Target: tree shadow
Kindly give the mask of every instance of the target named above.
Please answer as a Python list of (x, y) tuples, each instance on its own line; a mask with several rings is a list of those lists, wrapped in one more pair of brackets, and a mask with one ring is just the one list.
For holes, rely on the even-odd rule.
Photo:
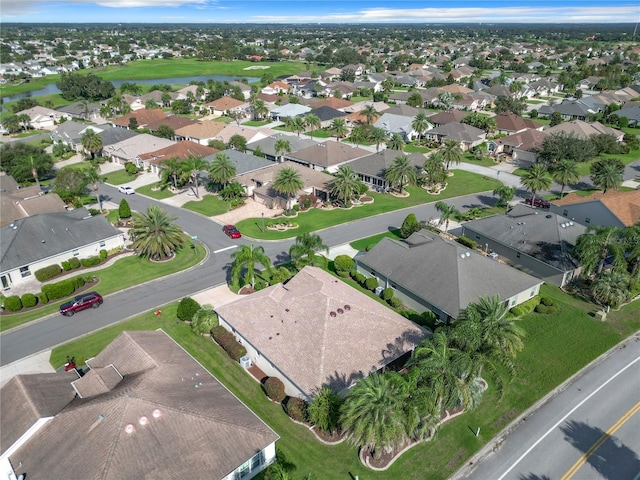
[(540, 475), (532, 473), (528, 473), (530, 474), (520, 474), (518, 478), (518, 480), (552, 480), (550, 476), (544, 475)]
[(640, 459), (637, 453), (622, 443), (617, 437), (608, 435), (599, 428), (590, 426), (583, 422), (569, 421), (560, 428), (568, 442), (581, 452), (587, 452), (602, 436), (606, 435), (606, 439), (596, 451), (587, 458), (587, 462), (606, 479), (612, 479), (633, 478), (640, 470)]
[(325, 385), (331, 387), (335, 392), (340, 392), (350, 387), (350, 386), (367, 375), (361, 371), (355, 372), (351, 372), (350, 374), (342, 373), (335, 371), (327, 377), (325, 382), (323, 382), (323, 386)]
[(396, 337), (393, 342), (388, 343), (381, 353), (382, 357), (382, 363), (387, 363), (390, 359), (392, 360), (404, 355), (407, 351), (412, 349), (416, 345), (425, 338), (414, 330), (405, 330), (401, 335)]

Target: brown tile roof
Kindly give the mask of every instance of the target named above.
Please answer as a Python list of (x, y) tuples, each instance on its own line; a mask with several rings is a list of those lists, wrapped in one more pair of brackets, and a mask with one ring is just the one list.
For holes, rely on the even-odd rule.
[(325, 271), (316, 267), (306, 266), (285, 285), (280, 284), (272, 286), (217, 309), (218, 314), (255, 347), (273, 364), (298, 386), (300, 390), (310, 397), (323, 385), (330, 385), (338, 390), (349, 387), (352, 383), (387, 364), (413, 348), (426, 336), (427, 332), (389, 308), (361, 293)]
[(49, 193), (45, 194), (35, 185), (21, 188), (17, 188), (17, 184), (11, 176), (5, 175), (0, 175), (1, 180), (0, 187), (1, 192), (0, 197), (0, 226), (7, 225), (18, 219), (40, 214), (49, 213), (62, 212), (66, 211), (65, 204), (59, 196), (55, 193)]
[(289, 158), (296, 159), (316, 165), (327, 167), (343, 163), (372, 153), (359, 147), (354, 147), (345, 143), (329, 140), (298, 151), (288, 155)]
[(443, 91), (448, 92), (452, 94), (464, 94), (468, 93), (473, 92), (473, 89), (470, 89), (464, 86), (459, 84), (453, 83), (454, 84), (446, 85), (440, 88), (440, 90)]
[(533, 120), (526, 119), (511, 112), (506, 112), (499, 114), (494, 117), (498, 130), (517, 132), (528, 128), (533, 129), (538, 129), (542, 127), (542, 125), (532, 121)]
[(167, 125), (175, 131), (185, 126), (191, 125), (196, 123), (199, 121), (186, 117), (182, 117), (173, 115), (148, 123), (147, 126), (151, 131), (155, 131), (162, 125)]
[(185, 137), (189, 137), (201, 139), (206, 139), (215, 137), (218, 134), (226, 127), (226, 123), (217, 121), (203, 121), (190, 125), (186, 126), (176, 130), (176, 134)]
[(88, 398), (111, 391), (122, 379), (122, 377), (112, 364), (106, 367), (92, 369), (82, 377), (71, 383), (80, 398)]
[(237, 99), (228, 96), (224, 96), (220, 98), (206, 104), (207, 107), (211, 107), (217, 110), (224, 111), (239, 107), (240, 106), (245, 104), (247, 102), (237, 100)]
[(197, 478), (223, 478), (278, 438), (273, 431), (162, 331), (123, 332), (90, 363), (97, 370), (113, 363), (124, 378), (110, 391), (88, 398), (76, 398), (9, 457), (13, 465), (22, 462), (21, 470), (32, 480), (60, 478), (91, 480), (112, 480), (140, 478), (156, 479)]
[(587, 197), (580, 196), (575, 193), (570, 193), (561, 199), (553, 201), (552, 204), (560, 206), (595, 201), (599, 201), (619, 219), (625, 226), (633, 226), (640, 221), (640, 190), (628, 191), (624, 192), (613, 190), (609, 190), (606, 194), (599, 191), (593, 193)]
[(330, 97), (317, 101), (313, 102), (309, 105), (315, 109), (323, 106), (327, 106), (336, 109), (340, 109), (348, 107), (355, 103), (345, 99), (339, 99), (334, 97)]
[(131, 118), (135, 117), (139, 126), (142, 127), (167, 117), (166, 113), (161, 109), (142, 109), (131, 112), (113, 121), (113, 124), (125, 127), (128, 127)]
[(521, 132), (512, 134), (495, 140), (495, 144), (509, 145), (519, 150), (526, 151), (532, 151), (541, 147), (545, 137), (549, 136), (546, 132), (532, 129), (528, 129)]
[(154, 164), (158, 164), (172, 157), (176, 157), (180, 160), (184, 160), (192, 156), (202, 158), (217, 153), (219, 150), (187, 140), (184, 140), (164, 148), (151, 152), (139, 155), (139, 159), (143, 161), (148, 161)]
[(468, 113), (460, 110), (454, 109), (455, 110), (446, 111), (434, 114), (429, 117), (429, 121), (441, 125), (454, 122), (459, 122), (467, 116), (468, 116)]

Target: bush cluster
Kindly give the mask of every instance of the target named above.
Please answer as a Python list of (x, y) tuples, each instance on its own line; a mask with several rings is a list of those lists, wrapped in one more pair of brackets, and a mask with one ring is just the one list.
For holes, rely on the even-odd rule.
[(535, 307), (535, 311), (536, 313), (545, 314), (550, 314), (555, 313), (559, 310), (558, 309), (555, 305), (552, 305), (548, 306), (542, 303), (540, 303)]
[(383, 290), (382, 295), (383, 300), (387, 301), (388, 303), (394, 296), (394, 292), (392, 288), (390, 287), (388, 287)]
[(81, 263), (80, 262), (79, 258), (75, 257), (73, 257), (69, 259), (69, 262), (71, 269), (75, 269), (79, 268)]
[(510, 311), (514, 316), (518, 317), (522, 317), (534, 311), (536, 307), (540, 302), (540, 298), (537, 296), (530, 299), (510, 309)]
[(84, 285), (85, 281), (83, 277), (75, 277), (75, 278), (63, 280), (54, 284), (43, 285), (42, 289), (42, 293), (46, 295), (48, 300), (55, 300), (69, 296), (75, 292), (80, 287)]
[(201, 305), (195, 300), (190, 297), (184, 297), (179, 303), (177, 310), (177, 316), (179, 320), (184, 321), (191, 320), (197, 312), (201, 309)]
[(365, 280), (365, 284), (364, 286), (369, 290), (374, 291), (379, 285), (378, 279), (374, 277), (370, 277)]
[(22, 295), (21, 300), (23, 308), (29, 308), (33, 307), (37, 305), (38, 299), (35, 294), (29, 293), (24, 293), (26, 294)]
[(138, 168), (134, 163), (130, 162), (126, 162), (124, 165), (125, 167), (125, 171), (130, 175), (136, 175), (138, 172)]
[(107, 250), (103, 249), (102, 248), (99, 252), (99, 257), (101, 260), (102, 261), (106, 260), (108, 256), (108, 254)]
[(264, 389), (267, 396), (272, 400), (276, 402), (280, 403), (286, 398), (285, 389), (284, 385), (281, 380), (276, 377), (268, 377), (264, 383)]
[(338, 275), (342, 277), (347, 277), (354, 268), (356, 262), (350, 256), (346, 255), (337, 255), (334, 260), (334, 267)]
[(47, 304), (49, 300), (47, 295), (43, 292), (41, 292), (37, 294), (38, 299), (38, 303), (42, 304), (43, 305)]
[(13, 295), (4, 299), (4, 305), (7, 311), (12, 312), (16, 312), (22, 309), (23, 305), (21, 299), (18, 295)]
[(285, 410), (288, 415), (294, 420), (302, 423), (307, 422), (308, 418), (308, 406), (306, 402), (302, 399), (295, 397), (288, 397), (285, 403)]
[(62, 261), (61, 264), (62, 268), (65, 272), (71, 270), (71, 266), (69, 261)]
[(101, 258), (98, 256), (94, 256), (86, 258), (85, 258), (81, 260), (81, 265), (84, 267), (91, 267), (97, 265), (101, 263)]
[(465, 236), (460, 236), (457, 238), (457, 242), (471, 249), (475, 249), (477, 246), (477, 242)]
[(403, 306), (401, 299), (400, 299), (397, 297), (392, 297), (388, 302), (390, 305), (392, 307), (396, 309), (397, 309)]
[(39, 282), (44, 282), (59, 275), (62, 271), (61, 266), (57, 264), (53, 264), (46, 267), (40, 269), (36, 271), (34, 275)]
[(220, 325), (212, 329), (211, 332), (214, 339), (225, 351), (231, 358), (237, 361), (247, 353), (245, 348), (237, 342), (233, 334)]
[(354, 281), (363, 286), (366, 281), (366, 277), (363, 274), (356, 271), (357, 270), (351, 270), (350, 275)]

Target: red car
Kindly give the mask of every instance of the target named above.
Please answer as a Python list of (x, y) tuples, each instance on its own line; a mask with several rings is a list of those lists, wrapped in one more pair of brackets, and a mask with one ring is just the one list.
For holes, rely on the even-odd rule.
[(223, 228), (223, 232), (230, 237), (230, 238), (235, 239), (241, 238), (241, 234), (237, 228), (233, 225), (225, 225)]
[(72, 300), (61, 305), (59, 309), (61, 314), (69, 317), (74, 315), (76, 312), (91, 308), (98, 308), (103, 302), (103, 298), (96, 291), (92, 292), (84, 293), (77, 296)]
[[(535, 200), (533, 203), (534, 207), (541, 208), (550, 208), (550, 204), (549, 202), (539, 198), (535, 198)], [(532, 198), (526, 198), (525, 200), (525, 204), (530, 205), (532, 204)]]

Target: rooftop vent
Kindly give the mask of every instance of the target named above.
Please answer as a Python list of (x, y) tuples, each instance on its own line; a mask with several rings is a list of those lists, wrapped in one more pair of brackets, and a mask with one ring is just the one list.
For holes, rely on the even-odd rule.
[(338, 308), (337, 311), (337, 313), (342, 314), (344, 313), (344, 310), (342, 308)]
[(554, 217), (550, 214), (549, 214), (544, 217), (550, 219)]
[(337, 315), (335, 311), (331, 311), (330, 314), (331, 317), (336, 317)]
[(466, 257), (470, 257), (470, 252), (466, 252), (465, 256), (466, 254)]
[(346, 304), (348, 305), (344, 305), (344, 309), (345, 311), (349, 311), (351, 309), (350, 305)]
[(134, 424), (127, 424), (125, 428), (125, 432), (129, 434), (133, 433), (135, 429), (133, 425)]

